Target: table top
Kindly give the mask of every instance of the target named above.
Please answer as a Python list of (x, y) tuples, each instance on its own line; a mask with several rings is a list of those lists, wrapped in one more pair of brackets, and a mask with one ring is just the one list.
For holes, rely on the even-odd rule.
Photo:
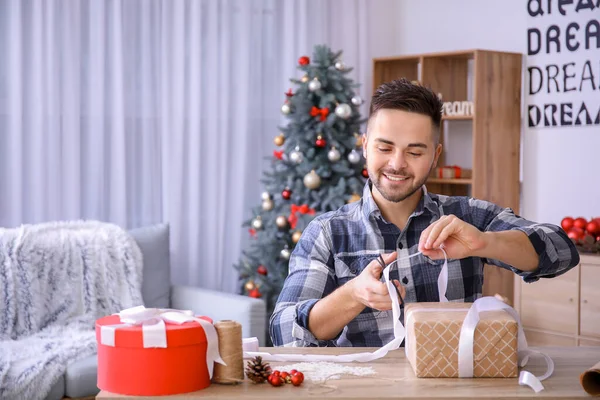
[[(519, 385), (517, 378), (417, 378), (406, 358), (403, 348), (389, 352), (385, 357), (366, 363), (344, 363), (344, 365), (362, 367), (372, 367), (376, 373), (369, 376), (343, 376), (339, 379), (332, 379), (325, 382), (312, 382), (306, 379), (302, 385), (297, 387), (289, 384), (279, 387), (274, 387), (269, 384), (255, 384), (247, 379), (239, 385), (223, 385), (213, 384), (206, 389), (197, 392), (171, 396), (137, 397), (117, 395), (102, 391), (98, 394), (97, 399), (122, 399), (126, 398), (147, 399), (192, 399), (196, 398), (209, 399), (261, 399), (270, 398), (303, 399), (327, 398), (342, 399), (385, 399), (394, 398), (426, 400), (431, 399), (466, 398), (480, 398), (511, 399), (532, 397), (539, 399), (591, 398), (581, 387), (579, 378), (582, 373), (600, 361), (600, 347), (531, 347), (547, 354), (553, 359), (555, 366), (554, 374), (542, 383), (546, 389), (536, 394), (530, 387)], [(345, 354), (377, 350), (372, 348), (262, 348), (259, 350), (271, 353), (334, 354)], [(530, 359), (524, 369), (538, 376), (544, 373), (547, 367), (541, 356)], [(272, 367), (294, 363), (271, 362)]]

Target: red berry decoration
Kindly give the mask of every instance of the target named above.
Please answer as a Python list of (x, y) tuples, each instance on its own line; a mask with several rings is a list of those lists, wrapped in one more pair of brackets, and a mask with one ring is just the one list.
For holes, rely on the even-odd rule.
[(262, 265), (259, 265), (257, 268), (257, 273), (262, 275), (266, 276), (268, 272), (266, 267)]
[(362, 176), (366, 178), (370, 177), (369, 176), (368, 174), (368, 170), (365, 168), (363, 168), (362, 172)]
[(315, 142), (315, 144), (317, 147), (324, 148), (327, 144), (326, 140), (324, 139), (320, 136), (318, 136)]
[(292, 192), (291, 191), (289, 188), (287, 188), (282, 191), (282, 198), (286, 200), (289, 200), (291, 197)]
[(308, 65), (310, 62), (310, 60), (308, 56), (303, 56), (299, 58), (298, 62), (299, 64), (305, 66), (303, 65)]

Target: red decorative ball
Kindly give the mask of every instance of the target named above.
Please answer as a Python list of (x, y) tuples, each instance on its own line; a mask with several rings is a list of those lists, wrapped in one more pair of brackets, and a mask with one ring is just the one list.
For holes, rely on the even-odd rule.
[(575, 219), (573, 224), (574, 226), (574, 227), (585, 230), (586, 226), (588, 223), (588, 222), (585, 218), (581, 217), (579, 217)]
[(291, 198), (291, 194), (292, 194), (291, 190), (290, 190), (286, 188), (282, 192), (282, 198), (286, 200), (289, 200)]
[(587, 224), (586, 227), (586, 231), (592, 235), (600, 235), (600, 222), (597, 221), (597, 220), (593, 220)]
[(262, 265), (259, 265), (257, 268), (257, 273), (262, 275), (266, 276), (268, 272), (266, 267)]
[(258, 289), (256, 288), (254, 289), (249, 291), (248, 296), (251, 297), (256, 298), (260, 298), (262, 295)]
[(362, 176), (366, 178), (370, 177), (369, 176), (368, 171), (366, 168), (363, 168), (362, 172)]
[(564, 217), (561, 222), (561, 227), (564, 229), (562, 230), (569, 231), (574, 225), (574, 219), (571, 217)]
[(320, 136), (319, 135), (315, 142), (315, 144), (317, 147), (324, 148), (327, 144), (326, 140), (324, 139)]
[(299, 64), (305, 66), (303, 65), (308, 65), (310, 62), (310, 60), (308, 56), (303, 56), (299, 58), (298, 62)]

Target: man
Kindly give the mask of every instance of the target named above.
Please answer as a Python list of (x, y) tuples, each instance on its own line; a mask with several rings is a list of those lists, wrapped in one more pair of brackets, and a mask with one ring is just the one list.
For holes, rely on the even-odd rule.
[[(305, 229), (290, 258), (289, 272), (270, 320), (270, 334), (275, 346), (383, 346), (393, 338), (392, 304), (386, 285), (381, 279), (382, 267), (377, 259), (381, 253), (386, 265), (398, 258), (398, 268), (391, 277), (405, 302), (439, 301), (437, 282), (444, 256), (439, 247), (443, 244), (448, 257), (449, 280), (446, 295), (449, 301), (473, 302), (482, 295), (484, 263), (511, 270), (528, 282), (561, 275), (579, 263), (579, 256), (573, 244), (560, 227), (548, 224), (537, 224), (515, 215), (512, 210), (488, 202), (466, 197), (450, 197), (428, 193), (424, 185), (432, 169), (436, 167), (442, 148), (439, 139), (442, 102), (431, 90), (403, 79), (381, 85), (373, 96), (367, 130), (362, 144), (369, 177), (361, 200), (316, 217)], [(423, 254), (408, 259), (404, 258), (419, 251)]]

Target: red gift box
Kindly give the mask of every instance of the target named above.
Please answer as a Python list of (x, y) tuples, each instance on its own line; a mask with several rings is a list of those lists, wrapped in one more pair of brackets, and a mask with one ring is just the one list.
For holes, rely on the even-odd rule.
[(96, 321), (96, 335), (98, 346), (98, 372), (97, 385), (99, 389), (114, 393), (127, 395), (150, 396), (168, 395), (193, 392), (210, 386), (214, 361), (222, 363), (218, 351), (218, 340), (211, 319), (204, 317), (196, 318), (188, 311), (156, 309), (147, 309), (142, 306), (122, 311), (121, 313), (101, 318)]

